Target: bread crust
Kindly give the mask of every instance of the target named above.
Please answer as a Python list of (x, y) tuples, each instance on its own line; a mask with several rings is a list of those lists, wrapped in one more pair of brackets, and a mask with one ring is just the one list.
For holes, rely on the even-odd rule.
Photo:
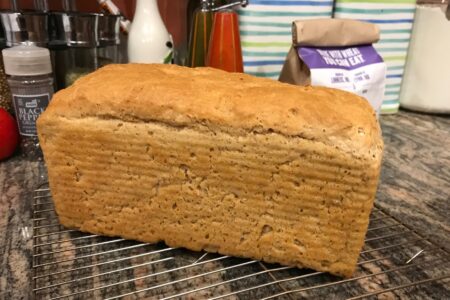
[(240, 130), (274, 131), (287, 136), (295, 136), (320, 142), (337, 147), (343, 151), (361, 156), (381, 155), (383, 145), (380, 128), (374, 111), (366, 100), (359, 96), (342, 90), (311, 86), (301, 87), (239, 73), (231, 73), (211, 68), (190, 68), (173, 65), (147, 64), (121, 64), (106, 66), (80, 79), (73, 85), (55, 94), (49, 106), (39, 119), (37, 123), (45, 123), (48, 117), (62, 116), (68, 118), (94, 117), (119, 119), (130, 121), (159, 121), (176, 126), (189, 126), (200, 123), (218, 127), (229, 127)]
[(51, 191), (60, 223), (66, 226), (93, 233), (139, 240), (152, 243), (162, 241), (173, 247), (183, 247), (319, 270), (348, 277), (352, 275), (365, 237), (379, 177), (383, 145), (379, 125), (367, 101), (346, 92), (318, 87), (297, 87), (241, 74), (234, 74), (206, 68), (190, 69), (176, 66), (154, 65), (113, 65), (101, 69), (79, 80), (71, 87), (56, 94), (49, 107), (38, 120), (38, 133), (47, 166)]

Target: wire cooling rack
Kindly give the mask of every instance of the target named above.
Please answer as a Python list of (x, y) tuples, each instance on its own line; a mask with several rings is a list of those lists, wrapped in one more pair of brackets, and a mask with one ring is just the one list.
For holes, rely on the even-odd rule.
[(33, 206), (33, 292), (35, 299), (220, 299), (317, 299), (408, 298), (422, 299), (434, 294), (439, 300), (449, 296), (449, 253), (375, 206), (371, 215), (370, 224), (365, 243), (358, 262), (358, 268), (353, 278), (343, 279), (326, 273), (213, 254), (170, 248), (163, 244), (148, 244), (84, 233), (62, 227), (58, 222), (48, 186), (44, 185), (35, 191)]

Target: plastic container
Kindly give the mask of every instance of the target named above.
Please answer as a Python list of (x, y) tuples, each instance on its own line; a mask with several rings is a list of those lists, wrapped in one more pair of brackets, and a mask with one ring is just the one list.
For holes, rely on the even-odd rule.
[(29, 44), (6, 49), (2, 51), (4, 61), (5, 71), (11, 92), (15, 114), (21, 138), (21, 149), (24, 156), (34, 159), (42, 159), (42, 154), (37, 137), (36, 124), (36, 120), (48, 105), (54, 91), (52, 69), (49, 49), (42, 48)]

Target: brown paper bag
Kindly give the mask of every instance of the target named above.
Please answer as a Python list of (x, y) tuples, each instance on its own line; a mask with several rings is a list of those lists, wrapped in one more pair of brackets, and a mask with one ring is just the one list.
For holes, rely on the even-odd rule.
[(295, 48), (299, 46), (328, 47), (340, 47), (356, 45), (372, 44), (379, 40), (379, 30), (377, 26), (373, 24), (354, 20), (344, 19), (314, 19), (316, 20), (297, 21), (293, 22), (292, 31), (293, 44), (290, 49), (279, 77), (279, 81), (299, 85), (308, 85), (311, 83), (310, 78), (310, 71), (307, 65), (303, 63), (300, 59)]

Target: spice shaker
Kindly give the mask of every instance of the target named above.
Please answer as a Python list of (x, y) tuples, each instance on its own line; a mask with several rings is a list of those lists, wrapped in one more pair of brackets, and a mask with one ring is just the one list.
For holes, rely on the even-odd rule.
[(54, 91), (53, 84), (52, 69), (49, 50), (45, 48), (38, 47), (31, 44), (19, 45), (2, 51), (4, 61), (5, 71), (10, 88), (17, 122), (21, 139), (21, 149), (23, 154), (27, 157), (33, 159), (41, 159), (42, 155), (39, 145), (36, 128), (36, 121), (40, 114), (46, 109)]

